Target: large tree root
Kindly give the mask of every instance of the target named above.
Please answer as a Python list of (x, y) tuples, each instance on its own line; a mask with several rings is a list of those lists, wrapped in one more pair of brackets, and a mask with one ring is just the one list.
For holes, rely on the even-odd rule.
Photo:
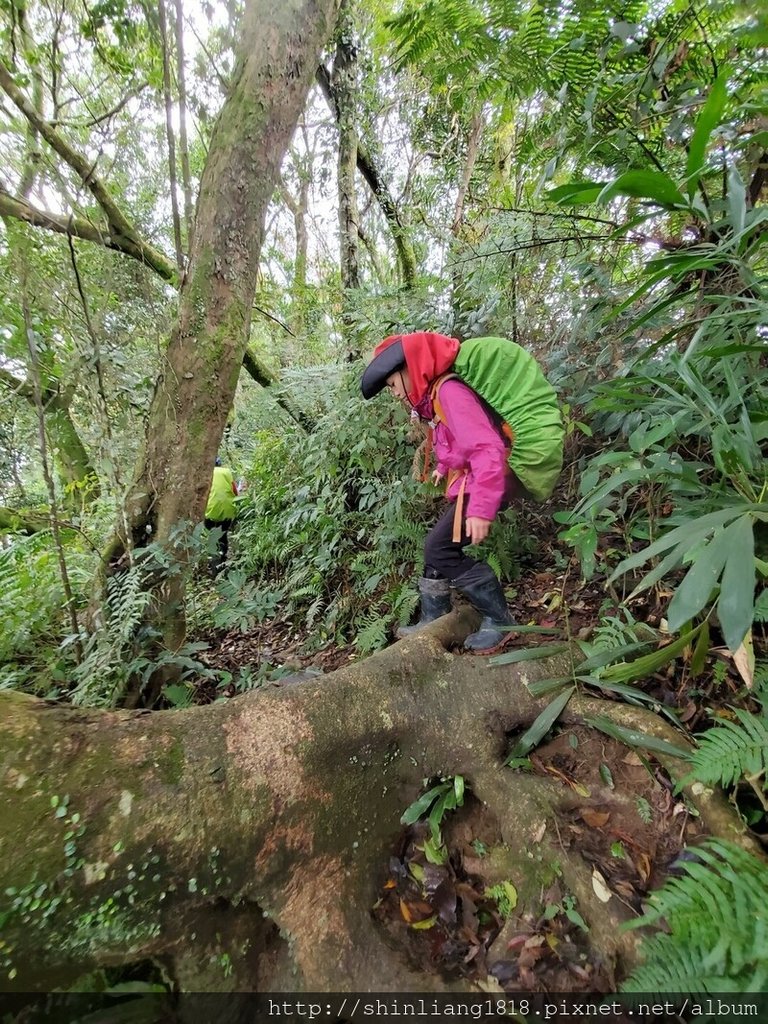
[[(553, 850), (554, 830), (541, 831), (564, 796), (558, 780), (503, 769), (509, 734), (530, 724), (546, 703), (531, 697), (523, 682), (564, 672), (559, 659), (490, 668), (486, 659), (452, 655), (447, 648), (474, 627), (473, 613), (464, 610), (356, 665), (343, 668), (318, 682), (265, 690), (203, 708), (157, 713), (84, 711), (12, 693), (0, 693), (0, 894), (0, 964), (0, 987), (33, 989), (68, 983), (81, 969), (153, 959), (182, 990), (414, 991), (445, 987), (445, 980), (415, 971), (370, 917), (404, 809), (417, 795), (425, 778), (460, 774), (498, 824), (509, 864), (520, 879), (535, 850), (559, 857), (565, 883), (574, 894), (603, 958), (623, 970), (634, 961), (634, 940), (617, 929), (627, 914), (618, 901), (602, 904), (592, 892), (590, 870), (577, 854)], [(574, 696), (562, 719), (570, 724), (596, 712), (664, 737), (671, 728), (649, 712)], [(710, 832), (748, 843), (735, 813), (715, 793), (690, 794)], [(538, 899), (535, 881), (520, 886), (522, 903)], [(671, 760), (666, 767), (679, 776), (681, 765)]]

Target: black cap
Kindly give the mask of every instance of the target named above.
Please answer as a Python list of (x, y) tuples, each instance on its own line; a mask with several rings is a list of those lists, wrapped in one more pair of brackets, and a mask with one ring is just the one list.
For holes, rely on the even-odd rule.
[(375, 396), (384, 388), (387, 378), (394, 372), (405, 367), (406, 363), (402, 342), (399, 337), (385, 349), (375, 356), (365, 369), (361, 379), (361, 388), (364, 399), (369, 399)]

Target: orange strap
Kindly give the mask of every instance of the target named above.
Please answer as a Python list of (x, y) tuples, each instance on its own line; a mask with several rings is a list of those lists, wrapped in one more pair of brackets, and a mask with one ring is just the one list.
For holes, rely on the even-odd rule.
[(423, 483), (428, 479), (431, 459), (431, 455), (433, 450), (434, 434), (434, 430), (430, 424), (424, 448), (424, 462), (420, 480)]
[(455, 543), (460, 543), (463, 536), (462, 524), (464, 499), (467, 477), (467, 468), (459, 470), (451, 470), (447, 476), (445, 493), (447, 495), (450, 488), (459, 476), (461, 477), (461, 482), (454, 509), (452, 541)]

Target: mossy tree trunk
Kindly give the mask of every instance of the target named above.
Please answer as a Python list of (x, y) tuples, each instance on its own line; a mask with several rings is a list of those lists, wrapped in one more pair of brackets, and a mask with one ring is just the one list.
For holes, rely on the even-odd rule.
[[(624, 969), (634, 961), (634, 933), (622, 935), (618, 927), (628, 912), (617, 900), (602, 904), (591, 889), (591, 868), (576, 850), (559, 847), (556, 828), (544, 829), (569, 790), (555, 778), (516, 773), (502, 767), (510, 732), (529, 726), (544, 705), (530, 697), (523, 681), (563, 671), (555, 659), (490, 669), (486, 659), (454, 656), (447, 649), (477, 624), (472, 612), (445, 617), (428, 630), (319, 681), (272, 688), (206, 707), (159, 713), (73, 709), (10, 692), (0, 695), (0, 987), (47, 990), (96, 965), (130, 964), (149, 959), (160, 962), (182, 990), (416, 990), (440, 987), (440, 979), (416, 973), (379, 930), (370, 913), (384, 879), (403, 810), (418, 794), (425, 779), (462, 773), (475, 799), (497, 828), (508, 874), (519, 888), (519, 913), (540, 914), (541, 886), (535, 867), (555, 862), (591, 929), (591, 939), (602, 960)], [(648, 711), (574, 697), (563, 715), (568, 724), (598, 712), (667, 737), (672, 729)], [(737, 816), (710, 792), (694, 797), (708, 830), (739, 840)]]
[[(154, 541), (166, 547), (183, 565), (188, 531), (178, 529), (201, 522), (215, 457), (232, 401), (248, 338), (266, 211), (278, 180), (280, 164), (304, 104), (323, 45), (332, 28), (336, 0), (288, 0), (276, 5), (263, 0), (246, 0), (240, 36), (240, 55), (231, 88), (214, 131), (200, 188), (188, 270), (181, 284), (179, 318), (170, 340), (148, 415), (146, 440), (125, 505), (125, 512), (108, 552), (112, 572), (120, 571), (130, 562), (129, 551)], [(167, 648), (176, 649), (183, 638), (183, 573), (177, 573), (169, 579), (155, 607)]]

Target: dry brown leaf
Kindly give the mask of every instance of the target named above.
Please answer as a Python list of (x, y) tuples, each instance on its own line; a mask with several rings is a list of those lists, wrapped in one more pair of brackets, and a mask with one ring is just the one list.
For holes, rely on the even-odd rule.
[(533, 837), (533, 843), (540, 843), (545, 833), (547, 827), (547, 823), (545, 819), (541, 824), (534, 834)]
[(611, 899), (613, 895), (608, 887), (604, 877), (595, 867), (592, 873), (592, 886), (596, 895), (601, 902), (606, 903)]
[(747, 687), (751, 689), (754, 681), (755, 659), (752, 637), (752, 631), (750, 629), (736, 652), (733, 653), (734, 664), (739, 672)]
[(636, 855), (636, 866), (644, 883), (649, 880), (651, 873), (651, 863), (648, 854), (644, 852), (641, 852)]
[(580, 815), (583, 821), (592, 828), (601, 828), (606, 825), (610, 818), (610, 812), (593, 810), (595, 809), (586, 808), (581, 811)]
[(621, 760), (624, 764), (636, 766), (642, 766), (642, 761), (638, 755), (634, 752), (630, 752)]
[(406, 902), (402, 899), (399, 900), (401, 914), (403, 918), (407, 923), (411, 923), (413, 919), (413, 915), (410, 908)]

